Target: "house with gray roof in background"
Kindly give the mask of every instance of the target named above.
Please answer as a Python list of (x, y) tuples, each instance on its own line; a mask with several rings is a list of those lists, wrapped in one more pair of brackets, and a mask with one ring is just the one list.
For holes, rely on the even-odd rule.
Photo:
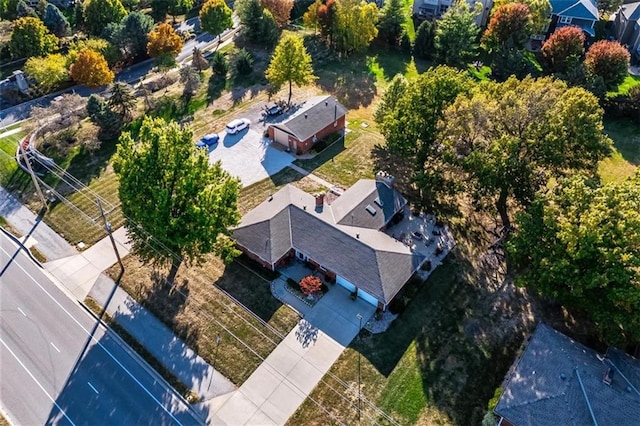
[(611, 347), (602, 355), (544, 324), (539, 324), (519, 359), (513, 364), (503, 387), (503, 392), (494, 410), (499, 419), (498, 424), (503, 426), (552, 425), (580, 426), (593, 425), (637, 425), (640, 418), (640, 361), (618, 349)]
[(406, 283), (437, 248), (439, 254), (443, 251), (439, 244), (430, 244), (428, 236), (415, 233), (420, 239), (420, 243), (400, 236), (406, 234), (400, 230), (403, 220), (410, 220), (415, 228), (422, 218), (410, 215), (407, 201), (394, 187), (394, 178), (383, 172), (378, 172), (375, 180), (367, 179), (361, 180), (345, 191), (334, 189), (326, 194), (309, 194), (292, 185), (285, 186), (243, 217), (240, 224), (233, 230), (233, 236), (238, 246), (245, 254), (265, 267), (274, 270), (296, 259), (307, 262), (323, 274), (325, 279), (346, 288), (364, 300), (384, 310)]
[(317, 96), (309, 99), (290, 117), (283, 122), (271, 124), (268, 128), (268, 137), (282, 146), (287, 150), (300, 155), (309, 152), (319, 140), (333, 133), (344, 133), (347, 109), (331, 96)]
[(628, 47), (632, 57), (635, 62), (640, 62), (640, 1), (636, 1), (634, 2), (625, 2), (618, 10), (615, 15), (614, 24), (616, 36), (620, 43)]

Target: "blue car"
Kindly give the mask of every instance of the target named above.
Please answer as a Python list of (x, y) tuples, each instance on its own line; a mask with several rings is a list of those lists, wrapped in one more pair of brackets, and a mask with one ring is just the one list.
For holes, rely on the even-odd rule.
[(219, 139), (219, 135), (217, 134), (207, 134), (201, 139), (197, 142), (196, 143), (196, 147), (201, 148), (209, 147), (218, 143)]

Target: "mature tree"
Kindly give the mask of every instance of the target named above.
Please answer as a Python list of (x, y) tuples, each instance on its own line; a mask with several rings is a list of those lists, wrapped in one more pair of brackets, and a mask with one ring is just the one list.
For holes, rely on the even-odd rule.
[(434, 43), (438, 59), (440, 63), (455, 67), (466, 69), (469, 62), (476, 57), (478, 48), (477, 39), (480, 29), (475, 22), (476, 11), (472, 10), (465, 0), (458, 0), (445, 12), (436, 28)]
[(86, 117), (86, 112), (84, 106), (86, 102), (85, 98), (81, 97), (80, 95), (68, 93), (55, 97), (47, 107), (33, 106), (30, 111), (30, 118), (29, 122), (34, 128), (38, 128), (41, 136), (46, 139), (49, 134), (72, 128), (78, 129), (82, 119)]
[(90, 49), (85, 49), (79, 53), (74, 63), (70, 67), (69, 72), (72, 78), (76, 83), (85, 85), (88, 87), (99, 87), (103, 85), (110, 84), (114, 79), (114, 73), (110, 70), (107, 62), (103, 55)]
[(531, 30), (533, 34), (543, 34), (547, 31), (546, 27), (549, 23), (552, 10), (549, 0), (495, 0), (492, 10), (492, 15), (503, 5), (513, 3), (519, 3), (524, 4), (528, 7), (531, 14)]
[(24, 0), (20, 0), (17, 4), (15, 14), (17, 18), (24, 17), (34, 17), (39, 18), (37, 13), (35, 9), (29, 6)]
[(224, 0), (207, 0), (202, 7), (199, 13), (200, 24), (203, 29), (214, 36), (218, 36), (218, 41), (220, 42), (221, 33), (226, 29), (233, 27), (232, 10), (227, 5)]
[(542, 46), (542, 65), (547, 73), (567, 72), (569, 67), (577, 65), (581, 61), (584, 54), (584, 49), (585, 37), (583, 31), (579, 27), (573, 26), (565, 26), (556, 30)]
[(109, 91), (109, 97), (107, 103), (110, 109), (117, 113), (123, 122), (131, 119), (136, 106), (136, 98), (131, 88), (128, 84), (121, 82), (115, 82), (111, 87)]
[(229, 65), (226, 57), (224, 53), (218, 51), (214, 53), (211, 62), (212, 70), (215, 75), (219, 76), (226, 77), (229, 70)]
[(523, 79), (528, 75), (536, 76), (539, 72), (526, 56), (525, 50), (505, 45), (494, 51), (491, 60), (491, 77), (498, 81), (504, 81), (512, 75), (519, 79)]
[(254, 43), (258, 43), (269, 46), (274, 45), (279, 35), (279, 31), (273, 15), (266, 9), (262, 7), (259, 0), (240, 0), (235, 3), (236, 12), (243, 26), (243, 34), (250, 41)]
[(129, 14), (118, 24), (118, 31), (113, 42), (123, 50), (125, 56), (132, 58), (140, 57), (146, 54), (146, 48), (148, 41), (148, 35), (152, 30), (154, 25), (153, 20), (149, 15), (137, 11)]
[(98, 38), (92, 38), (88, 39), (81, 39), (69, 43), (67, 57), (68, 63), (74, 63), (79, 53), (83, 50), (88, 49), (101, 53), (105, 58), (110, 67), (116, 64), (121, 58), (121, 52), (116, 46), (106, 40)]
[(306, 12), (304, 13), (303, 18), (303, 23), (305, 27), (314, 29), (314, 33), (316, 34), (319, 27), (318, 12), (320, 8), (323, 4), (322, 0), (315, 0), (308, 8)]
[(260, 0), (260, 4), (272, 14), (278, 27), (281, 28), (288, 24), (293, 6), (294, 2), (293, 0)]
[(59, 37), (69, 35), (71, 30), (69, 22), (59, 9), (55, 5), (48, 3), (46, 7), (43, 22), (52, 33)]
[[(624, 2), (624, 0), (598, 0), (597, 5), (601, 17), (614, 13)], [(600, 19), (606, 19), (605, 17)]]
[(275, 49), (269, 65), (266, 71), (266, 77), (270, 84), (275, 90), (279, 90), (287, 82), (289, 86), (288, 105), (291, 101), (292, 87), (294, 83), (299, 86), (309, 84), (314, 81), (316, 77), (314, 77), (311, 57), (304, 46), (302, 39), (292, 34), (286, 34), (281, 39)]
[(577, 171), (596, 174), (598, 162), (609, 154), (611, 142), (603, 133), (603, 112), (596, 97), (582, 88), (568, 88), (563, 82), (546, 78), (536, 80), (529, 77), (521, 81), (513, 77), (503, 83), (485, 82), (477, 86), (469, 96), (461, 96), (447, 110), (441, 123), (441, 139), (451, 150), (451, 156), (463, 171), (463, 179), (478, 208), (494, 205), (506, 230), (510, 229), (511, 221), (508, 207), (518, 204), (526, 207), (533, 199), (534, 194), (552, 179)]
[(130, 133), (123, 133), (113, 162), (114, 169), (119, 179), (119, 195), (129, 237), (132, 243), (132, 249), (143, 261), (171, 266), (167, 279), (171, 285), (183, 260), (189, 263), (202, 261), (204, 254), (215, 252), (228, 261), (233, 250), (228, 237), (228, 229), (240, 221), (237, 206), (239, 182), (223, 170), (219, 162), (211, 166), (207, 155), (195, 147), (191, 130), (183, 129), (175, 122), (168, 123), (160, 118), (145, 118), (139, 133), (139, 140), (134, 141)]
[(339, 52), (343, 54), (350, 54), (354, 52), (361, 52), (367, 49), (372, 41), (377, 35), (378, 31), (376, 26), (379, 16), (378, 9), (375, 3), (369, 3), (363, 0), (341, 0), (336, 3), (336, 8), (334, 22), (332, 30), (332, 40), (334, 48)]
[(531, 14), (527, 5), (519, 3), (511, 3), (501, 6), (491, 14), (491, 18), (486, 30), (483, 35), (482, 40), (483, 47), (490, 52), (494, 52), (505, 46), (521, 49), (532, 32), (531, 19)]
[(48, 92), (62, 82), (69, 79), (69, 75), (68, 71), (66, 58), (60, 54), (50, 54), (43, 57), (31, 57), (26, 61), (24, 69), (26, 73), (30, 78), (35, 80), (38, 86), (42, 88), (46, 92)]
[(317, 10), (317, 20), (321, 35), (327, 41), (330, 46), (333, 46), (333, 33), (337, 20), (337, 8), (338, 10), (337, 0), (325, 0), (324, 4), (320, 5)]
[(100, 35), (109, 23), (120, 22), (127, 14), (127, 12), (120, 0), (86, 0), (84, 3), (84, 20), (85, 26), (92, 35)]
[(384, 96), (382, 110), (376, 113), (377, 123), (386, 140), (386, 147), (390, 155), (407, 164), (408, 174), (405, 184), (418, 184), (422, 203), (426, 205), (432, 204), (436, 198), (435, 193), (445, 189), (437, 159), (438, 155), (437, 128), (438, 121), (442, 118), (445, 110), (458, 96), (467, 92), (472, 84), (467, 72), (461, 71), (445, 66), (438, 66), (419, 75), (417, 79), (405, 85), (398, 81), (388, 89), (396, 92)]
[(183, 40), (168, 23), (160, 23), (156, 29), (148, 34), (147, 53), (154, 58), (160, 63), (166, 61), (171, 63), (175, 63), (175, 56), (182, 50), (183, 44)]
[(50, 33), (44, 24), (40, 19), (32, 17), (24, 17), (16, 20), (13, 25), (9, 46), (12, 56), (16, 58), (27, 58), (33, 56), (43, 56), (56, 50), (58, 46), (58, 40), (56, 36)]
[(85, 14), (84, 3), (81, 1), (76, 1), (74, 6), (73, 13), (73, 26), (75, 31), (79, 31), (84, 29), (85, 21)]
[(183, 93), (183, 97), (188, 105), (189, 100), (196, 94), (201, 84), (200, 74), (196, 68), (191, 65), (184, 65), (180, 71), (180, 81), (184, 84)]
[(86, 110), (89, 117), (92, 122), (99, 127), (98, 138), (101, 140), (111, 140), (118, 137), (120, 134), (124, 123), (121, 116), (111, 109), (101, 96), (92, 93), (86, 104)]
[(399, 46), (404, 30), (403, 26), (407, 18), (404, 12), (404, 4), (402, 0), (386, 0), (380, 12), (380, 16), (377, 27), (379, 39), (391, 46)]
[(637, 344), (640, 339), (640, 244), (640, 171), (634, 176), (621, 183), (612, 183), (602, 186), (580, 176), (563, 182), (552, 190), (538, 196), (529, 208), (517, 216), (516, 231), (507, 244), (508, 253), (515, 266), (522, 270), (515, 281), (520, 285), (530, 287), (570, 308), (579, 309), (593, 319), (602, 338), (612, 344)]
[(164, 22), (168, 13), (170, 4), (173, 0), (149, 0), (149, 5), (151, 8), (151, 14), (154, 19), (158, 22)]
[(617, 41), (602, 40), (592, 44), (586, 54), (584, 63), (586, 72), (591, 75), (600, 76), (608, 88), (614, 88), (620, 84), (628, 74), (628, 70), (630, 63), (630, 55), (628, 50)]
[(428, 59), (434, 56), (435, 50), (434, 44), (436, 24), (433, 20), (424, 20), (418, 27), (416, 31), (416, 37), (414, 43), (413, 50), (416, 57), (423, 59)]
[(176, 15), (184, 14), (194, 7), (194, 0), (170, 0), (169, 2), (168, 13), (171, 14), (173, 22), (176, 23)]
[(6, 19), (12, 21), (18, 17), (16, 13), (17, 11), (17, 6), (20, 0), (0, 0), (0, 15)]
[(195, 69), (201, 72), (209, 68), (209, 63), (204, 56), (201, 50), (194, 46), (192, 53), (192, 64)]
[(382, 97), (375, 110), (373, 117), (375, 122), (380, 124), (384, 123), (388, 115), (394, 113), (397, 109), (400, 101), (407, 91), (409, 84), (408, 80), (401, 74), (396, 74), (389, 84), (382, 96)]
[(311, 275), (302, 278), (299, 284), (300, 289), (305, 296), (314, 295), (321, 292), (322, 285), (322, 281), (318, 277)]

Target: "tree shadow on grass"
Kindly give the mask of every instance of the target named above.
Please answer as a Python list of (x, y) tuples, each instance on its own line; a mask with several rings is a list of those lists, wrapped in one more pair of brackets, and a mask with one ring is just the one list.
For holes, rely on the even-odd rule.
[(207, 105), (210, 105), (221, 96), (222, 92), (224, 89), (226, 84), (226, 80), (225, 76), (221, 76), (214, 74), (209, 78), (207, 89), (207, 95), (206, 99), (207, 101)]
[(335, 59), (327, 63), (319, 73), (318, 84), (324, 91), (334, 94), (343, 105), (349, 109), (356, 109), (360, 107), (365, 107), (370, 105), (377, 94), (376, 81), (375, 74), (368, 68), (366, 56), (359, 55), (342, 59)]

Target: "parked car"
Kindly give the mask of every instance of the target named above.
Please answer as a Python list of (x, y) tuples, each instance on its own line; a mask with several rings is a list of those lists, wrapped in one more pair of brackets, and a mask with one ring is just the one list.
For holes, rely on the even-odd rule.
[(196, 147), (201, 148), (209, 147), (213, 145), (217, 144), (220, 138), (219, 135), (214, 133), (215, 134), (208, 134), (204, 136), (197, 142), (196, 143)]
[(277, 104), (273, 104), (271, 105), (265, 105), (262, 112), (263, 116), (267, 117), (268, 116), (275, 116), (279, 115), (283, 113), (283, 109)]
[(236, 119), (230, 122), (226, 125), (226, 130), (227, 134), (232, 135), (233, 135), (241, 131), (250, 126), (250, 120), (246, 118), (239, 118), (241, 119)]

